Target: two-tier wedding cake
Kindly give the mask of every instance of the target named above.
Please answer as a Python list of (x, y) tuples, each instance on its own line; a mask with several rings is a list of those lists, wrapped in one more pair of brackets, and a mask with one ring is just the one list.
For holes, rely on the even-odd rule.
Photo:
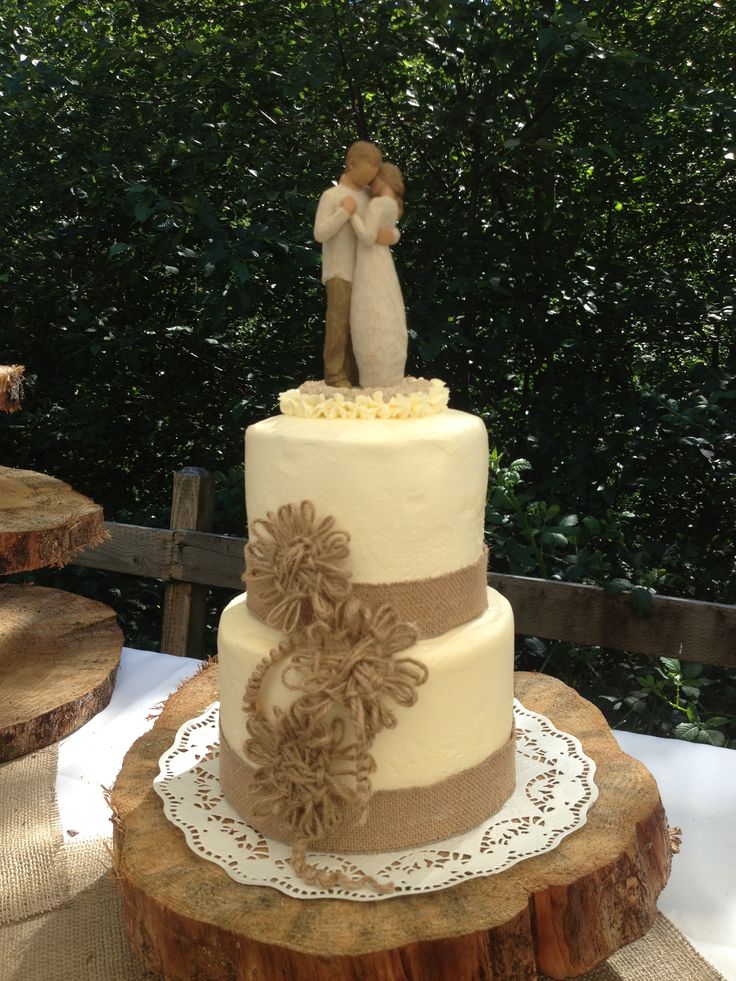
[(501, 807), (514, 788), (513, 691), (513, 617), (508, 601), (487, 586), (483, 531), (488, 462), (487, 433), (479, 417), (445, 408), (446, 388), (436, 382), (388, 397), (293, 390), (281, 396), (282, 415), (251, 426), (246, 433), (245, 468), (249, 539), (245, 593), (231, 602), (222, 615), (218, 639), (221, 694), (221, 783), (226, 796), (253, 826), (278, 839), (319, 850), (388, 851), (450, 837), (476, 826)]

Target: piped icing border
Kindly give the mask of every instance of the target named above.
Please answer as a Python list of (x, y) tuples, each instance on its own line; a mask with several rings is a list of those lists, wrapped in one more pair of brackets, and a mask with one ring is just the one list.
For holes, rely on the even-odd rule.
[(399, 419), (420, 418), (441, 413), (447, 408), (449, 400), (449, 390), (442, 380), (407, 377), (398, 385), (381, 389), (371, 388), (339, 389), (318, 381), (305, 382), (300, 387), (280, 393), (279, 400), (280, 410), (283, 415), (307, 418), (343, 419)]

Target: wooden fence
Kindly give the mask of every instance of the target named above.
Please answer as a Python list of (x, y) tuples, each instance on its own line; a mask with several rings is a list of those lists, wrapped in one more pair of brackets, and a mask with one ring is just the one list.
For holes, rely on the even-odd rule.
[[(650, 618), (636, 615), (626, 594), (611, 594), (598, 587), (509, 575), (490, 574), (488, 583), (505, 595), (513, 606), (517, 633), (590, 645), (598, 645), (657, 657), (662, 656), (736, 668), (736, 606), (655, 595)], [(165, 581), (161, 650), (173, 654), (199, 656), (202, 652), (207, 587), (213, 586), (241, 590), (245, 539), (212, 534), (213, 480), (205, 470), (187, 467), (175, 475), (170, 530), (107, 522), (111, 538), (96, 548), (80, 554), (74, 561), (79, 565)]]

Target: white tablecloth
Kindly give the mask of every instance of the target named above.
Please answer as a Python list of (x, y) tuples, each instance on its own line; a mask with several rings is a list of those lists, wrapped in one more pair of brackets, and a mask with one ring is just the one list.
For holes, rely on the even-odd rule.
[[(736, 751), (620, 732), (615, 735), (624, 751), (642, 761), (655, 776), (670, 824), (683, 828), (682, 852), (674, 858), (671, 879), (659, 899), (659, 908), (691, 942), (729, 981), (736, 981)], [(151, 710), (174, 690), (182, 680), (197, 672), (200, 662), (161, 654), (124, 649), (115, 691), (109, 707), (60, 744), (57, 790), (62, 827), (69, 840), (110, 834), (109, 813), (101, 788), (112, 786), (126, 752), (134, 740), (152, 725)]]

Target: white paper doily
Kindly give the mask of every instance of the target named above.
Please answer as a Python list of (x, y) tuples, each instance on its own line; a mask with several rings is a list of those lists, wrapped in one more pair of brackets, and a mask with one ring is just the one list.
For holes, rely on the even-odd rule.
[(577, 737), (557, 730), (547, 718), (530, 711), (515, 700), (514, 713), (517, 735), (515, 792), (500, 812), (472, 831), (431, 845), (384, 854), (340, 855), (329, 853), (311, 853), (318, 866), (342, 871), (352, 879), (364, 874), (395, 885), (394, 892), (382, 896), (369, 889), (352, 891), (341, 887), (326, 890), (306, 885), (290, 867), (291, 848), (258, 832), (245, 822), (223, 796), (219, 784), (219, 702), (213, 703), (199, 716), (181, 725), (172, 746), (159, 758), (160, 771), (153, 784), (163, 801), (166, 817), (183, 832), (190, 848), (198, 855), (221, 866), (238, 883), (270, 886), (297, 898), (339, 898), (368, 901), (443, 889), (472, 877), (495, 874), (527, 858), (552, 850), (568, 835), (585, 824), (588, 810), (599, 794), (594, 781), (595, 763), (584, 754)]

